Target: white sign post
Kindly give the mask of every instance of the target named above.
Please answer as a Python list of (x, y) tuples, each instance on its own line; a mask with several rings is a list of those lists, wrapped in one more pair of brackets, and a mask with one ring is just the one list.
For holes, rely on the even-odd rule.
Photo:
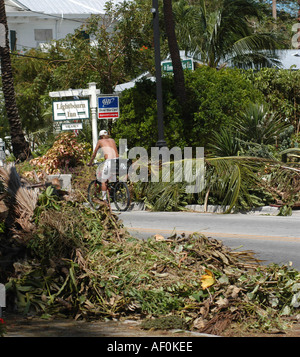
[(97, 119), (97, 112), (98, 108), (97, 103), (97, 97), (100, 93), (100, 90), (96, 88), (96, 83), (92, 82), (93, 83), (89, 83), (89, 88), (87, 89), (72, 89), (64, 91), (52, 92), (49, 93), (49, 96), (54, 98), (73, 97), (89, 97), (90, 101), (90, 105), (92, 117), (92, 127), (93, 145), (93, 149), (95, 149), (98, 140)]
[(5, 287), (4, 285), (0, 283), (0, 319), (2, 316), (2, 308), (5, 307), (6, 307), (6, 294)]

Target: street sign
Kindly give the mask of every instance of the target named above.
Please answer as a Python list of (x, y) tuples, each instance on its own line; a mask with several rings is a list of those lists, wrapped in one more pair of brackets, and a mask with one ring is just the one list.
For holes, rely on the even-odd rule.
[(54, 121), (76, 120), (81, 119), (89, 119), (89, 100), (69, 100), (67, 101), (57, 101), (53, 102), (53, 113)]
[(98, 118), (101, 119), (115, 119), (119, 118), (119, 97), (117, 96), (100, 96), (102, 97), (98, 97)]
[(62, 130), (82, 130), (83, 128), (83, 124), (81, 123), (70, 123), (66, 124), (62, 124), (61, 127)]
[[(192, 70), (194, 69), (193, 62), (192, 58), (187, 60), (181, 60), (184, 71), (185, 69)], [(166, 72), (173, 72), (173, 66), (171, 61), (169, 62), (164, 62), (163, 65), (163, 71)]]

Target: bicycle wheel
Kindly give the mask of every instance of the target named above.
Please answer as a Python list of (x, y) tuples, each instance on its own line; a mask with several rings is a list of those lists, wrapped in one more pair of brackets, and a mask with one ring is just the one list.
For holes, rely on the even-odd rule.
[(128, 208), (130, 204), (130, 196), (129, 189), (126, 183), (124, 182), (117, 182), (114, 187), (114, 193), (113, 200), (117, 209), (120, 211), (126, 211)]
[(88, 200), (91, 205), (94, 209), (99, 209), (101, 201), (102, 201), (102, 196), (101, 183), (96, 180), (92, 180), (88, 187)]

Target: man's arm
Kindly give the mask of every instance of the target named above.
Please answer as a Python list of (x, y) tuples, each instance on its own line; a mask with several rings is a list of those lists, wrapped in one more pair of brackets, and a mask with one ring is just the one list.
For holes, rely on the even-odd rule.
[(93, 153), (89, 163), (88, 162), (88, 166), (91, 166), (93, 162), (93, 161), (95, 158), (97, 154), (97, 153), (101, 146), (100, 145), (100, 140), (99, 140), (96, 145), (95, 149)]

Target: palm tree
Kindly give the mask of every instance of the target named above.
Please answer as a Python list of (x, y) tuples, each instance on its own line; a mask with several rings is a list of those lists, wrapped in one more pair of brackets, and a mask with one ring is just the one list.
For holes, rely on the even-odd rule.
[(233, 128), (229, 127), (222, 127), (217, 131), (213, 131), (211, 141), (208, 145), (208, 149), (211, 154), (215, 157), (226, 157), (237, 156), (240, 150), (240, 142), (238, 139), (238, 134)]
[(278, 116), (274, 114), (266, 104), (261, 104), (251, 103), (239, 116), (234, 124), (230, 127), (222, 127), (213, 132), (211, 140), (208, 146), (209, 154), (215, 157), (223, 157), (241, 155), (256, 156), (268, 158), (273, 158), (272, 154), (268, 150), (268, 145), (277, 144), (281, 141), (282, 136), (290, 126), (290, 125), (281, 120)]
[(277, 19), (277, 2), (276, 0), (272, 0), (272, 15), (275, 20)]
[(8, 35), (8, 28), (4, 0), (0, 0), (0, 24), (1, 28), (0, 34), (3, 38), (0, 39), (1, 74), (2, 76), (2, 87), (4, 95), (6, 111), (9, 123), (14, 156), (17, 160), (24, 161), (30, 154), (30, 149), (28, 144), (25, 139), (16, 103), (11, 64), (10, 55)]
[[(298, 13), (298, 24), (300, 24), (300, 0), (298, 0), (298, 6), (299, 4)], [(298, 36), (298, 43), (299, 41), (298, 49), (300, 49), (300, 36)], [(298, 35), (300, 32), (300, 28), (298, 28)]]
[(173, 14), (172, 4), (172, 0), (163, 0), (164, 18), (165, 28), (168, 41), (169, 49), (171, 57), (173, 67), (174, 79), (175, 91), (180, 103), (184, 104), (186, 100), (186, 95), (184, 75), (183, 69), (181, 61), (179, 49), (176, 36), (175, 29), (175, 24)]
[(281, 118), (277, 116), (269, 110), (268, 106), (260, 104), (251, 103), (244, 113), (242, 113), (238, 121), (234, 125), (241, 137), (248, 142), (267, 145), (276, 143), (276, 138), (279, 138), (280, 134), (287, 129), (288, 125), (287, 123), (283, 122)]
[[(270, 34), (255, 32), (253, 26), (250, 25), (250, 20), (254, 19), (259, 20), (261, 16), (261, 8), (258, 2), (251, 0), (222, 0), (218, 8), (213, 10), (208, 11), (204, 0), (200, 0), (199, 4), (192, 7), (189, 12), (189, 22), (185, 18), (181, 24), (181, 33), (178, 31), (178, 40), (180, 47), (191, 52), (203, 62), (208, 65), (215, 68), (221, 65), (229, 62), (238, 67), (257, 65), (266, 66), (277, 62), (274, 50), (277, 46), (274, 36)], [(175, 12), (183, 8), (179, 6), (182, 0), (174, 8)], [(186, 29), (184, 37), (182, 29), (185, 25)], [(180, 19), (177, 13), (176, 18)], [(189, 36), (185, 35), (189, 32)]]

